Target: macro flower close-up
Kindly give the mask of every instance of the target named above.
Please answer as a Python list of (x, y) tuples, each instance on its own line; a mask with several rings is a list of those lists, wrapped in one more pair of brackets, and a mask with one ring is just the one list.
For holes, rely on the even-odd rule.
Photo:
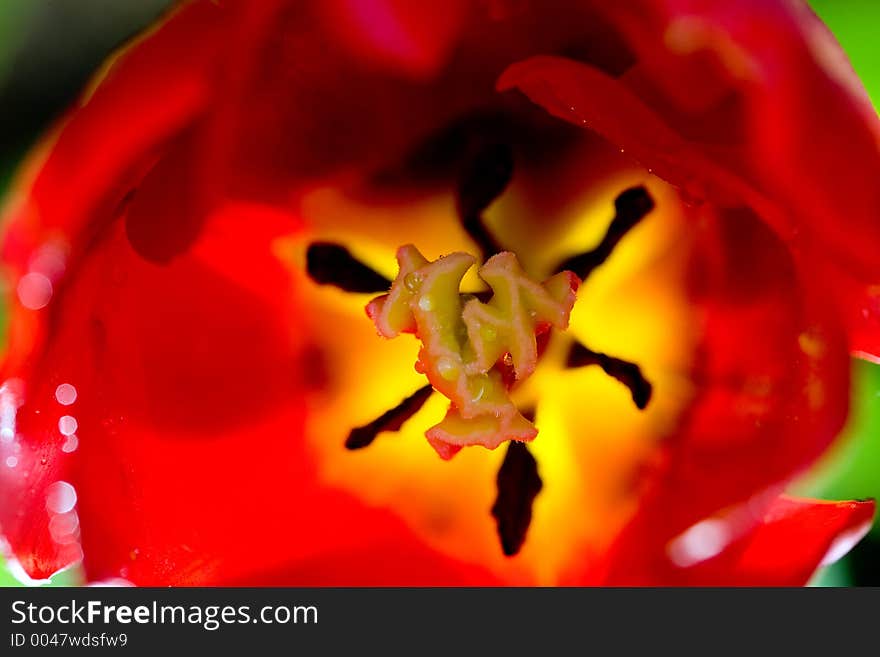
[(154, 21), (114, 51), (15, 164), (0, 216), (0, 265), (5, 283), (6, 333), (0, 369), (0, 539), (8, 565), (24, 580), (44, 580), (71, 568), (81, 581), (156, 586), (800, 586), (848, 552), (872, 530), (875, 485), (834, 497), (804, 483), (840, 446), (878, 395), (859, 386), (880, 362), (880, 118), (835, 36), (807, 4), (798, 0), (452, 0), (438, 4), (401, 0), (191, 0), (170, 3)]

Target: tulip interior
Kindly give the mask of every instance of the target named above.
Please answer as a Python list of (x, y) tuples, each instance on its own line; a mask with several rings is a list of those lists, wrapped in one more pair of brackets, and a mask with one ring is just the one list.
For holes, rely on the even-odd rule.
[[(305, 200), (306, 216), (316, 236), (309, 244), (291, 249), (312, 282), (308, 300), (329, 344), (338, 338), (345, 349), (331, 352), (321, 371), (348, 374), (335, 379), (313, 409), (310, 431), (327, 483), (343, 486), (377, 505), (393, 505), (438, 547), (455, 555), (494, 563), (499, 573), (551, 583), (558, 580), (566, 562), (587, 544), (598, 551), (628, 516), (639, 493), (638, 474), (665, 430), (671, 431), (692, 392), (687, 373), (694, 330), (680, 289), (689, 243), (678, 234), (687, 213), (675, 190), (644, 172), (627, 168), (620, 153), (594, 138), (572, 131), (573, 147), (549, 173), (529, 162), (536, 143), (491, 144), (463, 155), (445, 190), (407, 201), (359, 199), (338, 188), (317, 189)], [(427, 385), (415, 367), (417, 343), (383, 339), (393, 333), (370, 323), (377, 304), (372, 295), (405, 288), (416, 253), (399, 247), (405, 240), (426, 253), (417, 265), (452, 254), (474, 253), (455, 296), (467, 303), (491, 303), (493, 289), (469, 265), (509, 252), (528, 278), (538, 282), (562, 276), (572, 294), (571, 321), (552, 329), (546, 321), (532, 336), (537, 356), (530, 376), (516, 378), (509, 349), (492, 363), (524, 424), (516, 431), (485, 430), (480, 439), (431, 440), (443, 463), (424, 441), (426, 431), (449, 424), (448, 405), (436, 386)], [(559, 184), (559, 204), (552, 208), (536, 196)], [(583, 187), (581, 173), (593, 171), (596, 184)], [(495, 452), (461, 445), (478, 443), (493, 448), (509, 441)], [(351, 418), (349, 428), (339, 428), (339, 416)], [(446, 311), (461, 316), (462, 307)]]
[[(833, 84), (815, 43), (802, 39), (812, 19), (779, 2), (775, 18), (791, 39), (750, 42), (754, 17), (731, 4), (738, 31), (727, 33), (728, 11), (707, 3), (706, 22), (659, 18), (598, 3), (471, 4), (464, 23), (429, 24), (420, 58), (387, 49), (387, 40), (333, 3), (230, 3), (188, 3), (114, 62), (26, 169), (11, 203), (3, 258), (12, 275), (10, 347), (0, 399), (0, 484), (10, 504), (0, 507), (3, 532), (27, 574), (45, 577), (82, 557), (90, 579), (122, 577), (139, 584), (222, 582), (512, 583), (803, 582), (842, 532), (857, 539), (870, 523), (873, 503), (817, 503), (778, 497), (780, 487), (827, 448), (846, 418), (850, 341), (871, 337), (861, 329), (850, 335), (837, 310), (860, 310), (853, 300), (828, 298), (821, 276), (841, 274), (839, 258), (868, 272), (877, 255), (833, 218), (844, 216), (870, 235), (871, 186), (832, 171), (876, 155), (855, 101)], [(751, 76), (761, 66), (764, 73), (792, 72), (835, 121), (853, 152), (840, 153), (809, 121), (783, 121), (804, 90)], [(215, 25), (214, 49), (191, 48), (191, 35)]]
[[(430, 264), (414, 245), (406, 245), (397, 250), (398, 274), (392, 283), (353, 257), (344, 246), (322, 243), (309, 246), (306, 265), (311, 279), (350, 292), (390, 289), (388, 293), (374, 299), (365, 308), (381, 336), (392, 339), (403, 333), (414, 333), (423, 343), (415, 369), (427, 376), (432, 385), (418, 390), (368, 424), (351, 430), (345, 446), (356, 450), (368, 446), (380, 431), (396, 431), (429, 400), (432, 388), (443, 393), (451, 402), (444, 420), (426, 431), (426, 438), (442, 458), (449, 460), (464, 446), (481, 445), (493, 450), (506, 441), (531, 442), (539, 432), (509, 398), (510, 389), (523, 384), (534, 372), (548, 342), (550, 328), (566, 329), (579, 284), (610, 257), (615, 245), (655, 206), (644, 187), (634, 187), (615, 199), (616, 213), (602, 241), (594, 248), (566, 259), (542, 285), (529, 279), (513, 253), (502, 251), (501, 241), (486, 228), (481, 213), (501, 194), (513, 174), (510, 148), (494, 147), (482, 150), (467, 167), (457, 192), (458, 217), (464, 230), (479, 247), (487, 260), (479, 276), (492, 290), (460, 293), (460, 281), (477, 259), (465, 253), (453, 253)], [(505, 555), (518, 553), (530, 521), (532, 501), (542, 487), (535, 460), (524, 444), (509, 446), (497, 478), (498, 495), (492, 509)], [(574, 340), (565, 363), (568, 367), (595, 365), (629, 387), (636, 406), (644, 410), (652, 391), (637, 365), (593, 351)], [(524, 412), (534, 418), (534, 404)]]

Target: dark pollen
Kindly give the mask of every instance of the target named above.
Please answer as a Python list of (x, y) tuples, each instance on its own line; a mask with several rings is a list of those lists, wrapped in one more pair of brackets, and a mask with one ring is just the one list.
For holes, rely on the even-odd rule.
[(586, 280), (590, 273), (600, 266), (606, 261), (623, 237), (643, 219), (656, 205), (644, 186), (638, 186), (627, 189), (618, 196), (614, 202), (616, 213), (605, 235), (599, 244), (592, 250), (570, 257), (558, 265), (556, 272), (567, 270), (574, 271), (582, 280)]
[(519, 552), (525, 540), (532, 517), (532, 508), (534, 500), (544, 485), (538, 473), (537, 462), (524, 443), (510, 441), (503, 463), (497, 475), (497, 486), (498, 494), (491, 511), (497, 522), (497, 529), (503, 552), (506, 556), (514, 556)]
[(567, 361), (567, 367), (580, 367), (592, 365), (599, 365), (604, 372), (629, 388), (634, 403), (640, 410), (644, 410), (651, 399), (652, 393), (652, 385), (643, 375), (639, 366), (633, 363), (601, 353), (595, 352), (576, 342), (571, 349)]
[(434, 390), (431, 385), (426, 385), (405, 399), (396, 406), (366, 425), (352, 429), (345, 442), (345, 447), (350, 450), (356, 450), (369, 446), (380, 432), (387, 431), (398, 431), (406, 421), (421, 409)]
[(358, 260), (344, 247), (338, 244), (329, 242), (316, 242), (309, 245), (306, 256), (306, 269), (310, 278), (318, 284), (331, 285), (351, 293), (377, 293), (388, 292), (392, 282)]

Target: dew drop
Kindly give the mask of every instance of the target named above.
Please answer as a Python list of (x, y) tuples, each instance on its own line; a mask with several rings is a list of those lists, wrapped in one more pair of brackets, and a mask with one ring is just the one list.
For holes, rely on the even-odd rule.
[(72, 485), (64, 481), (58, 481), (47, 487), (46, 502), (46, 506), (47, 510), (53, 513), (66, 513), (70, 511), (75, 507), (77, 499), (76, 491)]
[(479, 402), (484, 396), (488, 390), (489, 382), (488, 376), (484, 374), (475, 380), (472, 390), (472, 402)]
[(68, 436), (65, 442), (62, 446), (62, 452), (67, 453), (71, 453), (75, 451), (78, 447), (78, 438), (75, 434), (71, 434), (73, 435)]
[(71, 405), (77, 400), (77, 391), (75, 387), (68, 383), (62, 383), (56, 388), (55, 397), (59, 404), (67, 406)]
[(421, 284), (423, 279), (420, 273), (415, 272), (411, 272), (404, 277), (404, 285), (409, 291), (413, 293), (417, 292)]
[(15, 468), (18, 464), (18, 458), (14, 456), (9, 456), (5, 459), (5, 463), (7, 467), (11, 468)]
[(51, 537), (56, 543), (65, 544), (73, 542), (77, 540), (79, 527), (79, 522), (78, 517), (75, 511), (61, 513), (56, 513), (49, 520), (48, 527)]
[(62, 435), (69, 436), (75, 433), (78, 427), (77, 421), (73, 416), (65, 415), (58, 420), (58, 429)]
[(418, 302), (419, 308), (424, 311), (427, 312), (431, 311), (434, 307), (433, 299), (430, 296), (426, 295), (420, 298)]
[(48, 277), (43, 274), (35, 272), (31, 272), (22, 276), (17, 285), (17, 294), (22, 305), (26, 308), (33, 310), (37, 310), (46, 306), (51, 299), (53, 292), (52, 284)]
[(459, 368), (453, 360), (447, 357), (441, 357), (437, 363), (437, 368), (442, 378), (448, 381), (454, 381), (458, 376), (460, 371)]
[(728, 543), (731, 537), (725, 522), (718, 519), (708, 519), (697, 523), (669, 543), (667, 553), (671, 561), (679, 567), (686, 568), (713, 557), (720, 553)]

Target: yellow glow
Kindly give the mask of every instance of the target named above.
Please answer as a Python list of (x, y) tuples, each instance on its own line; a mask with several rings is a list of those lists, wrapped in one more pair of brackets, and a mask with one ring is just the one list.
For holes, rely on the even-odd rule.
[[(520, 404), (538, 401), (536, 423), (540, 432), (530, 448), (537, 460), (544, 487), (535, 502), (532, 525), (521, 553), (512, 559), (503, 557), (489, 511), (496, 495), (495, 480), (506, 446), (491, 452), (480, 447), (465, 448), (449, 462), (442, 461), (424, 439), (424, 430), (444, 417), (445, 399), (437, 393), (397, 434), (381, 434), (370, 447), (352, 453), (342, 448), (349, 429), (370, 421), (424, 384), (424, 378), (413, 370), (418, 341), (408, 335), (393, 341), (379, 338), (363, 310), (371, 295), (351, 295), (302, 279), (313, 329), (320, 338), (330, 379), (321, 397), (315, 399), (308, 433), (325, 483), (355, 493), (369, 504), (392, 509), (432, 547), (465, 561), (483, 564), (511, 583), (551, 585), (560, 581), (574, 562), (600, 553), (636, 506), (638, 471), (659, 440), (672, 431), (692, 392), (686, 377), (694, 343), (682, 279), (688, 242), (675, 193), (642, 172), (625, 172), (615, 176), (548, 220), (553, 229), (541, 230), (540, 222), (521, 219), (530, 204), (515, 185), (490, 210), (490, 225), (505, 215), (505, 246), (515, 250), (530, 273), (542, 276), (561, 258), (599, 243), (613, 214), (613, 198), (627, 186), (646, 182), (658, 208), (623, 240), (610, 259), (580, 290), (570, 330), (592, 349), (637, 362), (654, 386), (654, 397), (645, 412), (637, 411), (626, 388), (596, 367), (564, 370), (560, 367), (571, 338), (556, 334), (533, 377), (513, 397)], [(396, 274), (394, 253), (399, 245), (412, 242), (430, 258), (458, 250), (476, 250), (456, 221), (451, 194), (412, 203), (379, 205), (354, 202), (337, 190), (318, 190), (305, 200), (302, 213), (310, 231), (293, 261), (301, 273), (307, 241), (334, 240), (344, 244), (359, 258), (387, 276)]]

